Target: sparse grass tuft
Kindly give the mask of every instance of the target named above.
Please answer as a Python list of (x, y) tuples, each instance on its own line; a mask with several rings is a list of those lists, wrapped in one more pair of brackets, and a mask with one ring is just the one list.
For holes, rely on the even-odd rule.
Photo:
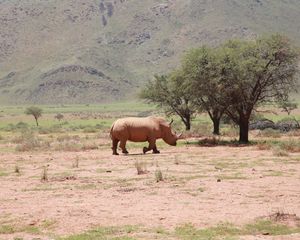
[(141, 162), (137, 160), (135, 163), (135, 167), (137, 171), (138, 176), (139, 175), (146, 174), (148, 172), (147, 169), (147, 163), (143, 161), (141, 161)]
[(18, 174), (20, 174), (20, 169), (18, 165), (15, 165), (15, 167), (14, 172)]
[(42, 146), (42, 142), (37, 138), (33, 132), (34, 131), (23, 131), (19, 137), (14, 139), (14, 143), (18, 143), (18, 145), (16, 147), (16, 151), (22, 151), (20, 152), (36, 150)]
[(45, 166), (44, 166), (42, 171), (41, 180), (42, 181), (48, 181), (48, 168)]
[(175, 165), (179, 165), (180, 161), (179, 162), (179, 158), (176, 154), (175, 156), (174, 163)]
[[(128, 235), (128, 232), (129, 226), (127, 226), (123, 228), (111, 227), (100, 227), (96, 229), (88, 231), (84, 233), (63, 238), (58, 239), (60, 240), (84, 240), (101, 239), (130, 240), (134, 240), (134, 238), (125, 235)], [(136, 229), (132, 226), (130, 229), (130, 233)]]
[(276, 146), (271, 150), (273, 150), (273, 154), (276, 156), (281, 157), (285, 157), (289, 155), (289, 153), (285, 150), (280, 147), (281, 146)]
[(287, 141), (282, 141), (280, 144), (280, 148), (289, 152), (300, 152), (300, 141), (295, 139), (291, 139)]
[(275, 138), (280, 138), (281, 136), (281, 134), (279, 130), (272, 129), (270, 128), (266, 128), (268, 129), (261, 130), (258, 135), (260, 137)]
[(156, 169), (155, 174), (156, 183), (157, 182), (159, 182), (164, 180), (163, 177), (162, 171), (160, 169)]
[(76, 156), (75, 160), (72, 166), (74, 168), (78, 168), (79, 166), (79, 158), (80, 157)]

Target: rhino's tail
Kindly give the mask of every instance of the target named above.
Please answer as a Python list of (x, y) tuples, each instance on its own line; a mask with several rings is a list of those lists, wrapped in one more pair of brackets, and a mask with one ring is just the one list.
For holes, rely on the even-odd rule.
[(112, 140), (112, 133), (114, 125), (114, 123), (113, 123), (110, 129), (110, 137)]

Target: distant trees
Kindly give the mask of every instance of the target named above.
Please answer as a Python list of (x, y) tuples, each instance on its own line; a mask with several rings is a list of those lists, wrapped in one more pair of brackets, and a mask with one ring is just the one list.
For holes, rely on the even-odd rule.
[[(168, 84), (162, 85), (152, 83), (145, 88), (143, 92), (144, 98), (149, 100), (149, 96), (151, 95), (151, 102), (157, 103), (162, 102), (161, 106), (167, 106), (173, 108), (173, 112), (179, 115), (175, 109), (182, 109), (182, 106), (188, 106), (188, 109), (192, 109), (192, 114), (196, 111), (206, 111), (212, 120), (214, 127), (213, 134), (219, 134), (219, 125), (221, 117), (225, 114), (234, 122), (239, 126), (239, 141), (245, 143), (249, 141), (248, 135), (249, 129), (249, 120), (254, 111), (260, 106), (267, 103), (276, 103), (288, 111), (297, 107), (289, 102), (289, 93), (296, 89), (296, 84), (295, 77), (297, 70), (299, 52), (295, 49), (287, 38), (278, 34), (267, 37), (259, 38), (253, 41), (239, 40), (231, 40), (215, 48), (203, 47), (189, 51), (183, 59), (181, 69), (174, 72), (176, 73), (172, 78), (172, 74), (165, 79)], [(188, 98), (188, 105), (183, 101), (178, 101), (174, 99), (184, 99)], [(162, 101), (162, 99), (172, 99), (175, 101)], [(176, 88), (171, 88), (171, 83), (175, 83)], [(149, 95), (151, 91), (157, 94)]]
[(35, 119), (37, 127), (38, 125), (39, 127), (38, 120), (42, 115), (42, 109), (38, 107), (34, 106), (30, 106), (32, 107), (28, 107), (25, 111), (25, 114), (30, 115), (32, 115)]

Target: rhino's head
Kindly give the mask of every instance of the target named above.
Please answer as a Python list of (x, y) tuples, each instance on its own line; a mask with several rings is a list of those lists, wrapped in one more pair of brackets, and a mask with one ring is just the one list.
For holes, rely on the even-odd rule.
[(162, 137), (165, 142), (170, 145), (175, 146), (176, 146), (177, 142), (177, 140), (181, 137), (181, 133), (180, 135), (176, 135), (178, 134), (172, 132), (171, 125), (173, 121), (173, 120), (169, 123), (165, 122), (161, 123), (162, 131)]

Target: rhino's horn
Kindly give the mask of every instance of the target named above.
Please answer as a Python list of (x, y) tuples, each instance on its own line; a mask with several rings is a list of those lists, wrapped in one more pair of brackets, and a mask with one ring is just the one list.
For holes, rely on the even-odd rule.
[(177, 135), (177, 139), (180, 139), (182, 137), (183, 133)]

